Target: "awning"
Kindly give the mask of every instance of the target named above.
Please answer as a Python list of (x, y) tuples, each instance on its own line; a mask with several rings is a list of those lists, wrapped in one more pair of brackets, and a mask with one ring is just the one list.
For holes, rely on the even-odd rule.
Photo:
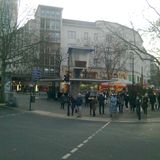
[(95, 50), (93, 48), (83, 47), (69, 47), (68, 49), (68, 53), (72, 53), (73, 50), (80, 50), (89, 52), (93, 52)]

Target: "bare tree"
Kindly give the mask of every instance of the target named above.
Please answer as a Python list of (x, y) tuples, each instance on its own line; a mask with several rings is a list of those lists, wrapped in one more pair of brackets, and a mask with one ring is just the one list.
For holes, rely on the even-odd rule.
[(96, 45), (95, 49), (96, 55), (95, 53), (97, 59), (101, 65), (105, 67), (106, 76), (108, 76), (105, 78), (109, 79), (113, 78), (117, 73), (121, 71), (125, 71), (125, 65), (128, 58), (128, 56), (126, 56), (127, 47), (123, 41), (121, 41), (116, 37), (112, 34), (106, 34), (103, 41)]
[[(34, 44), (32, 40), (30, 39), (34, 39), (29, 36), (25, 36), (25, 31), (24, 27), (19, 28), (17, 24), (17, 10), (16, 5), (18, 4), (13, 4), (14, 6), (11, 5), (10, 1), (1, 0), (0, 3), (0, 54), (0, 58), (1, 78), (1, 88), (0, 93), (1, 101), (4, 102), (5, 100), (5, 86), (7, 79), (8, 76), (11, 76), (11, 72), (15, 72), (19, 70), (20, 69), (22, 74), (24, 71), (25, 66), (27, 70), (30, 65), (33, 64), (35, 59), (34, 52), (39, 42), (34, 41)], [(32, 33), (32, 37), (34, 36)], [(30, 53), (29, 55), (27, 54)]]

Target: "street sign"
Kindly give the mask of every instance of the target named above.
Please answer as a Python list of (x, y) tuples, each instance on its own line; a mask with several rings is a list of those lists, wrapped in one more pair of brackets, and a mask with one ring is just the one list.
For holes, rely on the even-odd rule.
[(41, 72), (39, 68), (35, 68), (32, 72), (32, 81), (34, 82), (38, 81), (41, 77)]

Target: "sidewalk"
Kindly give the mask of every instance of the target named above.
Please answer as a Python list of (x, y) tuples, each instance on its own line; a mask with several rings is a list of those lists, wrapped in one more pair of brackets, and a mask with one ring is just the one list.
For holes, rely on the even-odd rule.
[[(160, 111), (151, 111), (149, 107), (148, 112), (147, 118), (142, 112), (142, 119), (140, 120), (138, 120), (136, 113), (130, 112), (130, 110), (128, 109), (124, 109), (124, 113), (117, 113), (116, 117), (110, 118), (109, 113), (109, 109), (107, 105), (105, 107), (105, 115), (99, 115), (98, 110), (98, 108), (97, 107), (96, 113), (96, 117), (91, 116), (89, 113), (89, 107), (85, 107), (83, 104), (82, 112), (82, 116), (81, 118), (77, 118), (77, 114), (75, 112), (73, 116), (71, 114), (71, 109), (70, 112), (70, 116), (67, 116), (67, 105), (65, 105), (65, 109), (60, 109), (60, 102), (52, 99), (47, 99), (46, 97), (40, 96), (36, 96), (36, 102), (31, 104), (31, 111), (34, 113), (40, 114), (46, 116), (51, 116), (64, 118), (71, 119), (76, 119), (94, 121), (101, 121), (106, 122), (110, 121), (117, 122), (128, 122), (132, 123), (139, 122), (160, 122)], [(29, 111), (29, 100), (30, 96), (25, 94), (17, 94), (18, 105), (17, 109), (20, 110), (25, 111)]]

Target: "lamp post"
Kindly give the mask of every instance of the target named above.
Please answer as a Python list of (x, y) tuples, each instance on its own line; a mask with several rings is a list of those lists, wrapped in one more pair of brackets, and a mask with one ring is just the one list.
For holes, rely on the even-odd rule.
[(132, 52), (132, 82), (133, 86), (135, 82), (134, 75), (134, 52)]
[[(132, 82), (133, 86), (135, 82), (134, 75), (134, 51), (131, 53), (133, 54), (132, 57), (133, 55), (132, 60)], [(136, 42), (135, 31), (134, 27), (131, 21), (133, 35), (133, 42), (134, 46), (136, 46)]]
[(68, 99), (67, 112), (67, 116), (70, 116), (70, 89), (71, 85), (70, 80), (70, 55), (72, 51), (72, 48), (68, 48), (68, 53), (67, 51), (68, 57), (68, 61), (67, 68), (68, 68), (67, 72), (68, 82), (67, 80), (68, 86)]

